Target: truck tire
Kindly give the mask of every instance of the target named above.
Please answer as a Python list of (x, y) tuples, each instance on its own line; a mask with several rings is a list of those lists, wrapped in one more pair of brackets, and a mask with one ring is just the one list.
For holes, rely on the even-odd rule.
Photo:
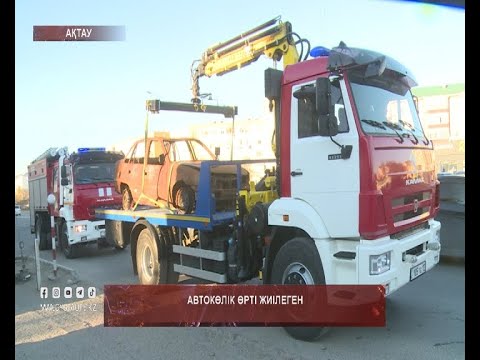
[(39, 250), (47, 250), (51, 249), (51, 242), (47, 241), (49, 240), (48, 233), (49, 232), (45, 231), (46, 224), (45, 220), (45, 216), (41, 215), (37, 215), (36, 217), (35, 226), (35, 235), (39, 240)]
[(138, 236), (137, 245), (137, 265), (138, 277), (141, 285), (155, 285), (167, 282), (166, 281), (167, 266), (167, 261), (161, 261), (159, 255), (158, 247), (153, 234), (152, 234), (148, 228), (144, 228)]
[[(273, 265), (271, 279), (272, 284), (286, 284), (290, 285), (294, 284), (303, 285), (325, 285), (325, 280), (322, 263), (316, 247), (312, 240), (305, 238), (301, 238), (297, 237), (289, 241), (282, 246), (276, 256)], [(296, 339), (306, 341), (312, 341), (317, 339), (326, 332), (326, 328), (322, 327), (284, 327), (285, 331), (291, 336)]]
[(78, 245), (74, 244), (70, 245), (68, 239), (68, 231), (66, 222), (63, 222), (61, 227), (60, 240), (61, 247), (64, 254), (66, 258), (71, 259), (78, 257)]
[(133, 198), (130, 190), (128, 186), (125, 186), (122, 191), (122, 209), (125, 210), (130, 210), (133, 206)]

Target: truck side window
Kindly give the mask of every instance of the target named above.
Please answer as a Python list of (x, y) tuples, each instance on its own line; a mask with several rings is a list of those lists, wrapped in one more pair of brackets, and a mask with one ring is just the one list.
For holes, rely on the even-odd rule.
[[(316, 117), (314, 104), (310, 101), (306, 99), (299, 100), (298, 101), (298, 137), (301, 138), (317, 136), (319, 131), (318, 124), (318, 118)], [(339, 133), (344, 133), (349, 131), (349, 129), (343, 99), (338, 82), (336, 83), (332, 83), (331, 90), (331, 104), (333, 105), (339, 128)]]

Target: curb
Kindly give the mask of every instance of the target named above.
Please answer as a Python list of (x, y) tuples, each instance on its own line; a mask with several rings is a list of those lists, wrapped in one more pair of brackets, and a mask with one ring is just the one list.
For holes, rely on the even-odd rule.
[[(80, 281), (79, 275), (77, 271), (76, 270), (63, 265), (61, 265), (57, 263), (57, 265), (56, 263), (57, 268), (62, 269), (67, 272), (69, 272), (73, 279), (72, 282), (75, 283), (79, 281)], [(51, 261), (46, 260), (42, 258), (39, 258), (40, 262), (50, 265), (53, 270), (54, 263)], [(30, 255), (23, 258), (30, 260), (34, 261), (35, 263), (35, 257)], [(19, 261), (22, 260), (22, 257), (15, 257), (15, 261)]]

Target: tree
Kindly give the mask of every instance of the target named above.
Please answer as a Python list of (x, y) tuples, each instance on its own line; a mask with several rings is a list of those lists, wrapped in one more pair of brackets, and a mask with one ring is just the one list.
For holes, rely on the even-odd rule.
[(28, 202), (29, 196), (28, 190), (19, 186), (16, 188), (15, 195), (15, 202), (18, 204), (24, 203)]

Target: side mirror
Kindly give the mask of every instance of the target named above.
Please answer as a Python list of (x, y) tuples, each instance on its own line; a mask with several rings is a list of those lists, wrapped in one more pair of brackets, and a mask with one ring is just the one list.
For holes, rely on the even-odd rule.
[(318, 116), (319, 126), (319, 136), (334, 136), (338, 134), (338, 122), (335, 116), (334, 106), (331, 103), (331, 84), (329, 79), (324, 77), (316, 79), (316, 107)]
[(337, 119), (334, 114), (333, 109), (332, 110), (329, 114), (325, 115), (319, 115), (319, 135), (322, 136), (327, 136), (329, 137), (334, 136), (338, 134), (338, 123)]
[(220, 153), (220, 147), (215, 147), (215, 154), (216, 160), (218, 160)]
[(316, 79), (316, 106), (317, 114), (321, 116), (322, 115), (327, 115), (330, 113), (331, 95), (331, 84), (329, 79), (324, 77)]
[(66, 177), (62, 177), (61, 181), (61, 185), (63, 186), (67, 186), (69, 183), (67, 178)]
[(66, 179), (67, 178), (67, 174), (66, 167), (67, 166), (63, 165), (61, 167), (61, 177), (62, 179)]
[(159, 154), (159, 165), (164, 165), (165, 161), (165, 154), (161, 154), (160, 156)]

